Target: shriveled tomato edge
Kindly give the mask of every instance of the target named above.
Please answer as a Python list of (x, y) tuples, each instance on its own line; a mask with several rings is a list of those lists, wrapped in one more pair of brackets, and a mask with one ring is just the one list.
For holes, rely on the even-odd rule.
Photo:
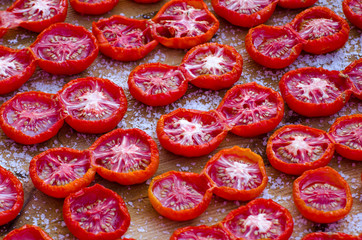
[[(11, 12), (7, 10), (0, 10), (0, 38), (4, 36), (8, 31), (9, 29), (13, 29), (17, 28), (20, 24), (20, 20), (18, 20), (16, 16)], [(12, 19), (11, 18), (9, 22), (9, 18), (10, 14)], [(15, 18), (15, 22), (14, 20)]]
[(294, 9), (302, 8), (306, 8), (311, 6), (317, 2), (319, 0), (279, 0), (278, 5), (279, 6), (283, 8)]
[(193, 226), (188, 226), (176, 229), (173, 233), (170, 238), (170, 240), (178, 240), (180, 235), (185, 232), (196, 229), (199, 229), (207, 231), (220, 232), (224, 234), (226, 238), (220, 239), (221, 240), (233, 240), (232, 236), (228, 235), (230, 234), (224, 230), (220, 225), (221, 224), (214, 224), (216, 225), (209, 226), (205, 225)]
[(37, 232), (43, 238), (37, 240), (53, 240), (44, 230), (39, 227), (34, 225), (29, 225), (27, 224), (19, 228), (13, 230), (6, 235), (3, 240), (6, 240), (15, 239), (12, 237), (16, 237), (16, 235), (24, 232)]
[[(182, 82), (178, 88), (171, 91), (155, 94), (148, 94), (139, 87), (137, 85), (134, 78), (137, 73), (146, 69), (166, 69), (166, 70), (170, 69), (174, 71), (180, 70), (178, 66), (171, 66), (166, 64), (158, 63), (147, 63), (138, 66), (132, 70), (129, 76), (128, 81), (129, 90), (132, 96), (139, 101), (147, 105), (152, 106), (162, 106), (170, 104), (174, 102), (180, 98), (186, 93), (188, 86), (188, 81), (184, 78)], [(183, 78), (185, 76), (180, 72)]]
[[(253, 60), (259, 64), (266, 67), (274, 69), (279, 69), (287, 67), (295, 61), (302, 51), (305, 40), (299, 37), (299, 35), (287, 25), (283, 26), (271, 26), (262, 24), (256, 27), (249, 29), (245, 39), (245, 47), (248, 53)], [(300, 42), (293, 47), (289, 56), (283, 59), (279, 57), (271, 57), (263, 54), (255, 47), (254, 42), (253, 36), (252, 36), (255, 31), (271, 31), (286, 32), (293, 36)]]
[(263, 23), (267, 21), (272, 15), (279, 1), (280, 0), (274, 0), (270, 3), (264, 8), (258, 11), (251, 14), (244, 14), (231, 10), (220, 4), (220, 0), (212, 0), (211, 3), (215, 13), (225, 19), (232, 24), (238, 26), (250, 28)]
[[(242, 73), (243, 59), (241, 55), (231, 46), (215, 43), (205, 43), (196, 46), (189, 50), (186, 54), (182, 60), (181, 64), (179, 67), (182, 72), (188, 81), (197, 87), (214, 90), (218, 90), (231, 87), (234, 83), (238, 81)], [(232, 70), (224, 74), (220, 75), (214, 75), (208, 74), (200, 75), (195, 78), (191, 76), (185, 68), (184, 64), (187, 64), (188, 59), (193, 56), (198, 54), (194, 52), (196, 52), (201, 48), (207, 47), (210, 48), (214, 47), (214, 46), (222, 48), (227, 52), (227, 55), (232, 55), (235, 59), (235, 64)]]
[[(283, 75), (279, 82), (280, 91), (285, 102), (286, 102), (290, 109), (301, 115), (309, 117), (316, 117), (329, 116), (334, 114), (341, 110), (344, 106), (349, 100), (352, 93), (353, 86), (351, 82), (345, 76), (341, 75), (338, 71), (334, 70), (331, 71), (326, 69), (314, 67), (305, 67), (303, 68), (296, 69), (288, 72)], [(314, 103), (304, 102), (294, 97), (290, 92), (287, 86), (286, 81), (289, 76), (294, 75), (307, 73), (312, 71), (316, 71), (322, 74), (325, 74), (331, 76), (339, 76), (340, 79), (344, 78), (346, 89), (343, 93), (338, 96), (333, 102), (327, 103)]]
[(108, 132), (116, 127), (118, 123), (122, 120), (127, 110), (127, 104), (128, 104), (126, 96), (122, 88), (111, 81), (107, 79), (94, 77), (86, 77), (84, 78), (78, 78), (71, 81), (64, 85), (63, 87), (57, 94), (59, 101), (65, 112), (66, 112), (66, 104), (62, 100), (62, 94), (74, 85), (84, 81), (96, 81), (101, 82), (103, 86), (106, 86), (108, 91), (118, 98), (120, 106), (110, 117), (104, 119), (98, 120), (92, 120), (94, 121), (79, 119), (68, 113), (64, 121), (71, 126), (75, 130), (82, 133), (91, 133), (95, 134)]
[(217, 119), (220, 117), (213, 110), (206, 112), (198, 110), (179, 108), (172, 112), (161, 116), (157, 123), (156, 131), (160, 144), (167, 150), (175, 154), (188, 157), (196, 157), (205, 155), (211, 152), (217, 148), (219, 144), (223, 141), (229, 131), (225, 125), (224, 128), (222, 132), (221, 132), (209, 142), (201, 145), (183, 145), (175, 142), (171, 140), (169, 136), (164, 131), (165, 120), (177, 114), (186, 112), (191, 115), (195, 114), (197, 115), (204, 114), (213, 115)]
[(0, 45), (0, 52), (3, 52), (2, 51), (17, 55), (21, 55), (19, 57), (23, 59), (29, 59), (29, 64), (25, 67), (21, 73), (4, 79), (0, 80), (0, 94), (6, 94), (11, 92), (14, 91), (19, 88), (32, 76), (36, 69), (36, 63), (35, 59), (33, 55), (29, 50), (30, 49), (21, 49), (21, 50), (9, 48), (4, 46)]
[(159, 43), (155, 40), (151, 41), (141, 47), (137, 48), (136, 47), (130, 48), (115, 47), (111, 45), (107, 39), (104, 35), (100, 27), (114, 20), (125, 25), (132, 25), (145, 31), (151, 36), (149, 27), (146, 25), (148, 24), (147, 20), (140, 20), (128, 18), (120, 15), (115, 15), (106, 19), (102, 19), (97, 22), (92, 22), (92, 32), (95, 36), (97, 40), (99, 46), (99, 50), (105, 55), (113, 59), (120, 61), (136, 61), (143, 58), (155, 48)]
[[(220, 24), (218, 20), (208, 9), (206, 4), (201, 0), (171, 0), (163, 5), (156, 15), (151, 19), (150, 24), (151, 30), (151, 34), (156, 41), (165, 46), (170, 48), (183, 49), (188, 49), (193, 47), (199, 44), (204, 43), (210, 40), (219, 28)], [(171, 38), (163, 37), (158, 34), (154, 24), (158, 22), (158, 18), (166, 11), (168, 7), (178, 2), (182, 3), (186, 2), (189, 5), (197, 9), (202, 9), (206, 11), (207, 15), (211, 18), (213, 22), (213, 26), (205, 33), (194, 37), (177, 37)]]
[[(113, 240), (122, 236), (127, 230), (130, 224), (130, 216), (127, 207), (124, 202), (122, 198), (115, 192), (99, 184), (96, 184), (90, 187), (83, 188), (77, 192), (72, 193), (65, 198), (63, 206), (63, 217), (67, 227), (73, 235), (81, 240), (85, 239), (90, 240)], [(122, 217), (123, 222), (121, 226), (116, 230), (112, 232), (103, 232), (96, 234), (87, 231), (81, 227), (78, 221), (74, 220), (71, 215), (72, 213), (70, 207), (73, 201), (76, 201), (76, 198), (87, 194), (90, 192), (97, 192), (99, 196), (102, 194), (117, 200), (117, 204), (120, 210), (123, 215), (118, 217)]]
[(338, 22), (341, 24), (341, 29), (339, 32), (332, 35), (320, 37), (320, 38), (312, 40), (307, 40), (303, 46), (303, 50), (309, 53), (316, 54), (324, 54), (338, 49), (344, 46), (344, 44), (348, 41), (350, 28), (346, 20), (338, 15), (327, 7), (315, 6), (317, 7), (312, 7), (305, 10), (300, 13), (294, 18), (290, 24), (295, 31), (297, 31), (298, 26), (302, 20), (306, 17), (310, 18), (310, 16), (319, 16), (328, 18)]
[[(362, 58), (361, 58), (354, 61), (350, 64), (343, 70), (342, 69), (341, 73), (348, 76), (349, 73), (359, 64), (361, 64), (362, 66)], [(356, 97), (361, 100), (362, 100), (362, 90), (359, 90), (352, 80), (349, 77), (349, 80), (354, 87), (353, 89), (352, 87), (353, 95)], [(361, 20), (362, 22), (362, 18), (361, 16)]]
[[(335, 148), (335, 144), (330, 138), (330, 137), (325, 131), (307, 126), (301, 125), (285, 125), (274, 132), (269, 138), (267, 144), (266, 153), (269, 161), (272, 166), (276, 169), (287, 174), (296, 175), (300, 175), (307, 170), (315, 169), (317, 168), (326, 166), (329, 163), (333, 156)], [(327, 148), (323, 154), (320, 158), (312, 162), (302, 163), (287, 163), (283, 161), (278, 158), (273, 150), (273, 140), (281, 134), (285, 132), (285, 131), (290, 132), (291, 129), (297, 130), (305, 132), (309, 132), (315, 134), (324, 135), (330, 142)]]
[[(45, 19), (38, 21), (29, 21), (23, 20), (20, 24), (21, 27), (34, 32), (40, 32), (47, 28), (51, 25), (58, 22), (64, 22), (66, 18), (67, 14), (68, 6), (68, 1), (66, 0), (60, 0), (59, 6), (60, 10), (59, 13), (52, 17), (47, 19)], [(22, 5), (24, 1), (25, 0), (17, 0), (6, 10), (11, 12), (16, 8)]]
[(344, 116), (337, 118), (333, 124), (331, 126), (329, 130), (329, 134), (335, 142), (336, 150), (337, 153), (344, 157), (349, 159), (358, 161), (362, 161), (362, 150), (360, 149), (352, 149), (349, 147), (336, 141), (334, 134), (336, 134), (337, 129), (346, 122), (353, 122), (355, 118), (360, 119), (362, 123), (362, 114), (353, 114), (355, 115), (350, 115)]
[(301, 239), (304, 240), (323, 240), (321, 239), (330, 240), (358, 240), (358, 236), (354, 236), (340, 232), (331, 233), (323, 232), (314, 232), (306, 235)]
[(54, 152), (65, 151), (72, 153), (79, 154), (83, 154), (87, 155), (90, 162), (90, 152), (86, 150), (82, 151), (65, 147), (60, 147), (58, 148), (52, 148), (45, 151), (37, 155), (30, 161), (29, 168), (29, 174), (32, 181), (35, 187), (43, 193), (52, 197), (59, 198), (64, 198), (71, 193), (76, 192), (83, 188), (88, 186), (94, 179), (96, 171), (92, 166), (91, 163), (89, 168), (82, 178), (79, 178), (65, 185), (58, 186), (49, 184), (44, 182), (44, 180), (40, 178), (37, 172), (37, 161), (45, 156)]
[[(352, 205), (353, 200), (349, 186), (345, 179), (335, 170), (328, 166), (319, 168), (306, 171), (294, 181), (293, 186), (293, 198), (295, 205), (301, 214), (307, 219), (317, 223), (330, 223), (335, 222), (343, 218), (351, 211)], [(301, 197), (300, 185), (302, 181), (306, 179), (311, 178), (315, 175), (322, 175), (322, 174), (326, 175), (327, 173), (331, 177), (325, 181), (331, 180), (334, 183), (338, 183), (339, 186), (343, 187), (346, 192), (346, 206), (342, 209), (327, 212), (316, 209), (307, 205)]]
[[(34, 56), (40, 68), (41, 68), (47, 72), (57, 75), (71, 75), (79, 73), (83, 71), (89, 67), (94, 61), (98, 55), (99, 50), (96, 38), (94, 37), (92, 33), (82, 26), (78, 26), (67, 23), (55, 23), (50, 26), (40, 33), (35, 41), (30, 45), (30, 49)], [(94, 48), (87, 57), (79, 60), (67, 60), (62, 62), (58, 62), (47, 60), (40, 58), (34, 50), (37, 46), (38, 42), (40, 42), (43, 37), (47, 35), (47, 33), (58, 28), (67, 28), (74, 32), (82, 33), (89, 38), (92, 42)]]
[(115, 7), (119, 1), (120, 0), (104, 0), (96, 2), (91, 3), (77, 0), (69, 0), (70, 2), (71, 7), (77, 12), (81, 14), (92, 15), (99, 15), (107, 13)]
[[(218, 196), (228, 200), (233, 200), (248, 201), (255, 198), (260, 195), (265, 188), (268, 182), (268, 178), (266, 172), (263, 160), (260, 155), (253, 152), (248, 148), (241, 148), (235, 145), (234, 147), (222, 150), (215, 154), (206, 164), (201, 174), (204, 174), (208, 178), (210, 182), (213, 187), (213, 193)], [(236, 155), (239, 157), (245, 157), (251, 162), (257, 163), (261, 173), (262, 177), (262, 181), (258, 187), (248, 190), (239, 190), (234, 188), (222, 186), (218, 187), (214, 180), (213, 180), (209, 174), (210, 169), (216, 161), (218, 161), (223, 154), (232, 155)]]
[(362, 15), (360, 15), (356, 13), (350, 8), (349, 3), (353, 0), (345, 0), (342, 2), (342, 6), (343, 12), (347, 19), (354, 25), (360, 29), (362, 29)]
[[(169, 171), (157, 176), (153, 178), (149, 186), (148, 191), (148, 196), (151, 204), (156, 211), (161, 215), (165, 217), (174, 221), (185, 221), (193, 219), (200, 215), (206, 210), (209, 205), (212, 198), (213, 192), (212, 188), (209, 183), (206, 177), (202, 175), (195, 173), (189, 172), (185, 172)], [(156, 183), (171, 175), (175, 175), (179, 178), (184, 179), (189, 182), (196, 184), (204, 189), (205, 189), (205, 193), (201, 202), (190, 209), (182, 210), (178, 211), (171, 209), (173, 208), (164, 207), (160, 201), (156, 197), (153, 193), (153, 188)]]
[(133, 0), (134, 2), (144, 4), (155, 3), (160, 1), (162, 0)]
[[(221, 225), (225, 231), (236, 238), (237, 237), (235, 236), (229, 228), (228, 229), (227, 223), (231, 221), (237, 216), (242, 213), (248, 211), (251, 206), (254, 205), (261, 205), (267, 208), (270, 208), (274, 210), (278, 210), (278, 211), (283, 213), (283, 215), (285, 218), (285, 228), (284, 232), (279, 235), (275, 240), (288, 240), (292, 234), (293, 232), (294, 225), (293, 218), (291, 214), (288, 209), (282, 206), (271, 199), (258, 198), (256, 199), (251, 201), (246, 204), (234, 210), (233, 210), (221, 221)], [(241, 238), (237, 238), (238, 239), (242, 240), (246, 240), (247, 239)]]
[[(108, 133), (103, 135), (94, 142), (89, 149), (91, 152), (91, 163), (92, 165), (100, 176), (109, 181), (116, 182), (122, 185), (131, 185), (141, 183), (147, 180), (153, 176), (157, 170), (159, 165), (159, 153), (156, 142), (147, 134), (143, 131), (139, 129), (135, 128), (131, 129), (121, 129), (119, 128)], [(151, 154), (150, 164), (143, 170), (136, 171), (132, 172), (122, 173), (113, 171), (99, 165), (95, 163), (96, 160), (93, 153), (95, 149), (101, 145), (111, 137), (117, 135), (125, 134), (129, 133), (132, 135), (137, 135), (138, 138), (141, 138), (147, 142), (149, 146)]]
[[(37, 91), (26, 92), (18, 93), (13, 97), (9, 100), (2, 104), (0, 108), (0, 125), (4, 133), (10, 138), (16, 142), (21, 144), (28, 145), (44, 142), (50, 139), (55, 136), (63, 125), (65, 116), (62, 112), (60, 105), (57, 99), (55, 94), (46, 93)], [(23, 95), (32, 95), (36, 98), (42, 99), (48, 102), (52, 102), (59, 107), (58, 111), (61, 118), (52, 126), (46, 131), (36, 135), (32, 136), (27, 135), (11, 126), (11, 124), (7, 123), (4, 117), (4, 112), (9, 104), (22, 96)]]

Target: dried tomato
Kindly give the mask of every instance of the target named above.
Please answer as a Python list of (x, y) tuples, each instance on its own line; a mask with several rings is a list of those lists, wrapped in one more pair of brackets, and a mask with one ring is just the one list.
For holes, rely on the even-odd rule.
[(284, 8), (293, 9), (302, 8), (306, 8), (311, 6), (317, 2), (319, 0), (279, 0), (278, 5), (279, 6)]
[(8, 234), (5, 236), (3, 240), (17, 240), (21, 239), (25, 240), (53, 240), (48, 234), (39, 227), (38, 226), (30, 225), (24, 225), (23, 227), (16, 229), (12, 231)]
[(9, 29), (13, 29), (18, 27), (20, 25), (21, 21), (14, 13), (7, 11), (0, 11), (0, 38), (4, 36), (7, 32)]
[(306, 235), (301, 239), (304, 240), (358, 240), (360, 239), (356, 236), (354, 236), (339, 232), (335, 233), (318, 232), (314, 232)]
[(346, 67), (342, 72), (343, 74), (347, 75), (353, 84), (354, 85), (353, 92), (354, 96), (362, 100), (362, 58), (356, 60)]
[(356, 26), (360, 29), (362, 29), (362, 4), (360, 1), (356, 0), (343, 0), (342, 5), (343, 11), (346, 17), (352, 24)]
[(231, 236), (228, 235), (221, 227), (217, 225), (213, 226), (200, 225), (198, 226), (191, 226), (180, 228), (173, 232), (172, 237), (171, 235), (170, 240), (181, 240), (196, 239), (194, 240), (201, 239), (207, 239), (228, 240), (232, 240)]
[(111, 10), (116, 6), (119, 1), (120, 0), (70, 0), (70, 4), (75, 11), (82, 14), (95, 15), (99, 15), (104, 14)]

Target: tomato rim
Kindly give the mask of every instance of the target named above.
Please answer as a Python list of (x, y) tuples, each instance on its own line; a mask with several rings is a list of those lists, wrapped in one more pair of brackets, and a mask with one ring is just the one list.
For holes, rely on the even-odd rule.
[(317, 2), (319, 0), (279, 0), (278, 5), (279, 6), (283, 8), (291, 9), (306, 8), (311, 6)]
[(342, 5), (342, 9), (344, 14), (349, 21), (355, 26), (360, 29), (362, 29), (362, 15), (357, 13), (353, 11), (349, 4), (353, 0), (343, 0)]
[(24, 232), (32, 232), (32, 235), (35, 234), (41, 237), (42, 238), (37, 240), (53, 240), (44, 230), (39, 227), (34, 225), (29, 225), (27, 224), (19, 228), (13, 230), (6, 235), (3, 240), (12, 240), (19, 239), (15, 236), (18, 234), (20, 234)]
[(178, 240), (180, 235), (186, 232), (196, 230), (203, 231), (207, 232), (208, 231), (218, 232), (222, 234), (223, 234), (222, 239), (219, 240), (232, 240), (231, 236), (219, 225), (221, 224), (215, 224), (217, 225), (208, 226), (204, 225), (194, 226), (188, 226), (176, 229), (172, 234), (170, 238), (170, 240)]
[(77, 12), (83, 15), (99, 15), (104, 14), (110, 11), (118, 4), (119, 0), (105, 0), (99, 1), (92, 3), (76, 0), (69, 0), (71, 7)]
[[(353, 94), (355, 97), (361, 100), (362, 100), (362, 89), (357, 86), (356, 86), (355, 82), (351, 79), (350, 75), (349, 75), (351, 71), (353, 71), (358, 65), (358, 69), (362, 69), (362, 58), (361, 58), (354, 61), (350, 64), (343, 70), (342, 69), (341, 73), (348, 76), (350, 81), (354, 87), (352, 88)], [(361, 85), (362, 87), (362, 84)]]
[(340, 232), (329, 233), (325, 232), (314, 232), (306, 235), (301, 239), (304, 240), (359, 240), (358, 237), (359, 236), (354, 236)]

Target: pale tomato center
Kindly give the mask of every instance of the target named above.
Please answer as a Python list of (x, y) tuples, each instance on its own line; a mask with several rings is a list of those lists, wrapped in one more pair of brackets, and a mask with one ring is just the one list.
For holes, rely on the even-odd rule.
[(127, 25), (115, 23), (114, 24), (103, 26), (105, 27), (101, 30), (106, 38), (113, 47), (128, 48), (138, 48), (144, 46), (148, 41), (148, 39), (144, 36), (144, 32), (139, 28), (137, 28), (132, 25)]
[(320, 18), (316, 18), (318, 19), (310, 19), (306, 20), (300, 25), (300, 29), (298, 31), (301, 37), (307, 40), (312, 40), (317, 39), (323, 37), (332, 35), (338, 32), (341, 28), (341, 27), (340, 23), (335, 21), (332, 19)]
[(349, 1), (350, 5), (349, 5), (353, 12), (355, 12), (355, 14), (360, 15), (362, 15), (362, 2), (358, 0), (354, 0), (356, 1)]
[(222, 0), (221, 2), (220, 0), (220, 5), (226, 7), (226, 8), (241, 14), (251, 15), (261, 10), (267, 6), (273, 1), (271, 0)]
[(362, 120), (358, 120), (354, 122), (350, 122), (341, 126), (341, 127), (337, 129), (335, 133), (332, 133), (333, 137), (335, 141), (348, 147), (352, 149), (358, 150), (362, 150)]
[(16, 75), (22, 72), (25, 68), (26, 67), (25, 64), (22, 64), (18, 61), (17, 61), (15, 56), (8, 54), (10, 55), (4, 55), (0, 57), (0, 82), (2, 78), (3, 79)]
[(5, 176), (0, 175), (0, 213), (4, 211), (6, 211), (12, 208), (14, 205), (17, 199), (17, 194), (16, 190), (13, 185), (13, 184), (9, 179), (4, 177)]
[(349, 72), (347, 74), (352, 81), (354, 85), (357, 89), (358, 91), (362, 91), (362, 63), (360, 64), (358, 64)]
[(60, 0), (26, 0), (21, 8), (17, 8), (12, 11), (17, 14), (22, 14), (24, 21), (39, 21), (48, 19), (53, 17), (60, 12), (59, 11)]

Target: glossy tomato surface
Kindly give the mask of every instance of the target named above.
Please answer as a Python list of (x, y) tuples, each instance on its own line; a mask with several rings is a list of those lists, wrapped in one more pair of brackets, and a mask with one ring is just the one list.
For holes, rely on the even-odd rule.
[(104, 178), (110, 181), (114, 181), (124, 185), (130, 185), (144, 182), (152, 176), (157, 170), (159, 163), (159, 154), (157, 145), (153, 139), (143, 131), (137, 128), (129, 129), (121, 129), (119, 128), (102, 136), (94, 142), (90, 148), (89, 148), (92, 153), (92, 164), (96, 169), (97, 173)]
[(352, 197), (348, 183), (344, 179), (337, 171), (330, 167), (324, 167), (306, 171), (293, 182), (293, 197), (295, 205), (301, 214), (306, 218), (314, 222), (321, 223), (328, 223), (335, 222), (345, 217), (350, 212), (352, 205)]
[(168, 114), (162, 115), (157, 124), (156, 132), (161, 145), (167, 150), (176, 154), (188, 157), (193, 157), (205, 155), (213, 151), (223, 140), (227, 134), (227, 127), (222, 123), (222, 119), (213, 111), (208, 112), (196, 110), (180, 108)]
[(353, 160), (362, 161), (362, 114), (357, 114), (353, 115), (349, 115), (338, 118), (336, 120), (332, 125), (329, 131), (329, 133), (334, 140), (336, 144), (336, 151), (342, 156)]
[(362, 3), (358, 0), (344, 0), (342, 3), (342, 5), (343, 11), (346, 17), (352, 24), (356, 26), (360, 29), (362, 29)]
[(200, 226), (191, 226), (180, 228), (173, 232), (172, 237), (171, 235), (170, 240), (190, 240), (208, 239), (227, 240), (231, 240), (232, 238), (221, 228), (218, 225), (214, 226), (198, 225)]
[(167, 47), (174, 48), (188, 49), (202, 43), (204, 43), (210, 40), (219, 28), (219, 22), (215, 16), (209, 11), (206, 4), (201, 0), (173, 0), (166, 3), (152, 19), (151, 32), (154, 39)]
[(342, 72), (342, 73), (347, 75), (352, 82), (354, 86), (353, 91), (354, 96), (362, 100), (362, 58), (356, 60), (346, 67)]
[(188, 83), (184, 76), (180, 70), (178, 66), (172, 66), (160, 63), (148, 63), (137, 66), (129, 75), (128, 82), (129, 90), (133, 97), (147, 105), (154, 106), (162, 106), (167, 105), (177, 100), (183, 96), (186, 92), (188, 87)]
[(210, 181), (213, 187), (213, 193), (223, 198), (230, 200), (235, 200), (248, 201), (257, 197), (266, 187), (268, 179), (263, 161), (260, 155), (253, 152), (249, 149), (234, 146), (233, 148), (223, 149), (213, 156), (207, 163), (203, 171)]
[(34, 144), (46, 141), (56, 135), (60, 128), (63, 126), (64, 118), (61, 107), (54, 94), (40, 92), (33, 91), (29, 92), (17, 93), (15, 96), (1, 105), (0, 110), (0, 126), (5, 134), (16, 142), (23, 144)]
[(335, 147), (334, 143), (325, 131), (310, 127), (301, 125), (286, 125), (273, 133), (268, 140), (266, 152), (269, 160), (273, 167), (282, 172), (294, 175), (301, 175), (304, 171), (325, 166), (329, 163), (333, 156)]
[(13, 29), (19, 26), (21, 22), (21, 20), (13, 13), (9, 11), (0, 11), (0, 38), (4, 36), (7, 32), (9, 29)]
[(21, 87), (33, 74), (36, 68), (36, 65), (34, 57), (28, 49), (24, 49), (20, 50), (8, 48), (4, 46), (0, 46), (0, 61), (1, 65), (0, 76), (0, 94), (6, 94), (15, 90)]
[(22, 184), (11, 172), (0, 166), (0, 226), (5, 224), (16, 218), (20, 212), (23, 206), (24, 200), (24, 193), (23, 189)]
[(331, 71), (321, 68), (307, 67), (290, 71), (283, 75), (279, 83), (279, 87), (283, 98), (290, 108), (301, 115), (309, 117), (314, 117), (329, 116), (339, 111), (348, 101), (352, 93), (353, 86), (346, 76), (341, 75), (339, 71)]
[(186, 221), (195, 218), (204, 212), (210, 203), (212, 196), (212, 189), (206, 177), (195, 173), (170, 171), (156, 177), (152, 179), (148, 191), (148, 196), (153, 207), (159, 214), (172, 220), (179, 221)]
[(97, 39), (100, 51), (105, 55), (113, 59), (121, 61), (135, 61), (143, 58), (157, 46), (158, 42), (151, 37), (150, 29), (147, 24), (147, 20), (139, 20), (117, 15), (115, 15), (109, 18), (102, 19), (97, 22), (93, 22), (92, 31)]
[(270, 199), (258, 198), (237, 209), (230, 212), (222, 222), (223, 227), (232, 235), (236, 238), (241, 239), (253, 240), (262, 239), (285, 240), (289, 239), (293, 231), (293, 227), (294, 225), (292, 216), (288, 210), (282, 206)]
[(242, 72), (243, 60), (241, 55), (233, 47), (216, 43), (206, 43), (194, 47), (186, 53), (182, 61), (180, 68), (187, 80), (197, 87), (214, 90), (218, 90), (231, 87), (240, 77)]
[(311, 6), (317, 2), (319, 0), (279, 0), (278, 5), (279, 6), (284, 8), (293, 9), (302, 8), (306, 8)]
[(70, 0), (70, 4), (75, 11), (82, 14), (95, 15), (99, 15), (104, 14), (111, 10), (116, 6), (119, 1), (120, 0)]
[(224, 119), (227, 125), (231, 128), (231, 132), (237, 135), (245, 137), (251, 137), (266, 133), (274, 129), (282, 119), (284, 114), (284, 103), (282, 98), (279, 93), (270, 88), (265, 87), (253, 82), (240, 85), (236, 85), (227, 92), (218, 107), (217, 110)]
[(58, 97), (63, 108), (67, 115), (65, 120), (71, 127), (80, 132), (87, 133), (103, 133), (111, 130), (116, 127), (123, 117), (127, 109), (127, 100), (125, 95), (123, 89), (111, 81), (107, 79), (92, 77), (74, 79), (67, 83), (58, 93)]
[(52, 240), (52, 238), (44, 231), (39, 227), (34, 225), (24, 225), (23, 227), (16, 229), (15, 229), (8, 234), (8, 236), (7, 234), (3, 240), (48, 240)]
[(35, 156), (30, 162), (29, 171), (31, 179), (35, 187), (47, 195), (58, 198), (63, 198), (67, 196), (71, 193), (76, 192), (83, 188), (88, 186), (94, 179), (96, 170), (92, 166), (90, 160), (90, 151), (81, 151), (65, 147), (61, 148), (51, 148)]
[(359, 240), (358, 236), (354, 236), (339, 232), (333, 233), (319, 232), (315, 232), (306, 235), (301, 239), (304, 240)]
[(121, 237), (127, 230), (130, 224), (130, 216), (123, 200), (119, 195), (111, 190), (106, 188), (96, 183), (94, 186), (83, 189), (66, 197), (63, 206), (63, 214), (64, 220), (70, 232), (80, 240), (113, 240)]
[(80, 73), (90, 66), (98, 55), (98, 47), (96, 38), (85, 28), (81, 26), (77, 26), (67, 23), (57, 23), (52, 25), (39, 34), (36, 40), (30, 47), (36, 58), (39, 67), (48, 72), (54, 74), (61, 74), (70, 75)]

